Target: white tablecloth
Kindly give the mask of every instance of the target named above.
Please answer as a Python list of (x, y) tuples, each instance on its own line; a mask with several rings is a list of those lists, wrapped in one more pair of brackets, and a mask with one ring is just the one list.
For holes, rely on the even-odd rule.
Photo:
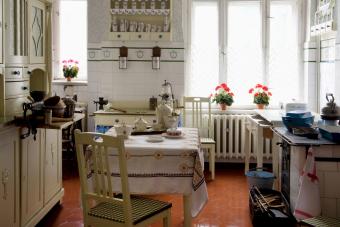
[[(174, 194), (191, 195), (192, 198), (191, 211), (192, 216), (195, 217), (204, 206), (208, 199), (206, 184), (204, 179), (203, 170), (203, 153), (200, 149), (199, 141), (198, 130), (193, 128), (181, 128), (183, 134), (183, 138), (174, 139), (164, 138), (164, 142), (147, 142), (148, 135), (130, 136), (125, 142), (125, 148), (127, 155), (127, 160), (130, 192), (137, 194)], [(113, 165), (112, 174), (114, 185), (114, 190), (119, 192), (120, 186), (117, 154), (113, 149), (110, 153), (110, 160)], [(116, 135), (115, 131), (112, 127), (106, 134), (114, 136)], [(90, 173), (89, 179), (92, 177)]]

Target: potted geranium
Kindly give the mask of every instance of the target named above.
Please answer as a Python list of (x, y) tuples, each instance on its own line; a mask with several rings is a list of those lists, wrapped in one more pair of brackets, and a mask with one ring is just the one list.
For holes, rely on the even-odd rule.
[(210, 97), (212, 97), (212, 102), (215, 102), (219, 104), (222, 110), (226, 110), (226, 106), (231, 106), (234, 101), (233, 96), (234, 98), (234, 95), (229, 88), (226, 83), (222, 83), (215, 88), (215, 95), (211, 94)]
[(265, 106), (269, 105), (270, 98), (272, 95), (271, 91), (270, 93), (268, 87), (260, 84), (258, 84), (254, 87), (256, 88), (252, 88), (249, 90), (249, 94), (253, 94), (253, 103), (257, 104), (258, 109), (264, 109)]
[(79, 65), (79, 62), (71, 59), (69, 60), (64, 60), (62, 61), (63, 65), (63, 74), (67, 81), (71, 81), (72, 78), (76, 78), (79, 70), (78, 63)]

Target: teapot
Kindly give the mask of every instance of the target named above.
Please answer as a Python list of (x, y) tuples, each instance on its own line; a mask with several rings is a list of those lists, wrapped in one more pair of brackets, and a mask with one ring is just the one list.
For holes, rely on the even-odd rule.
[(134, 122), (135, 126), (135, 131), (145, 131), (147, 128), (148, 123), (141, 117), (140, 117)]
[(168, 121), (168, 116), (171, 116), (173, 111), (170, 105), (167, 104), (165, 100), (162, 100), (160, 106), (159, 104), (156, 110), (157, 120), (157, 121), (162, 127), (163, 128), (169, 128), (166, 126), (169, 126)]

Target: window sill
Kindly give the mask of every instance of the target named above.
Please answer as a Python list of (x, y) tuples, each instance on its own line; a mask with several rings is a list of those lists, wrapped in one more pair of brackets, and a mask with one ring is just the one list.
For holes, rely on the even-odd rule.
[(62, 79), (58, 80), (54, 80), (52, 81), (52, 85), (57, 85), (72, 86), (86, 86), (88, 85), (88, 81), (75, 80), (69, 81)]

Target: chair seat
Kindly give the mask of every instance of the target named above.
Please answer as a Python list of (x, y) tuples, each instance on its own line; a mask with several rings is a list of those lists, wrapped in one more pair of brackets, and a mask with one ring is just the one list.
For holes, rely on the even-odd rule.
[(340, 227), (340, 220), (328, 217), (318, 216), (319, 217), (309, 218), (301, 221), (302, 223), (307, 224), (311, 226), (320, 227)]
[(211, 138), (200, 138), (201, 145), (202, 144), (215, 144), (215, 140)]
[[(171, 203), (161, 201), (135, 196), (131, 196), (132, 216), (133, 224), (137, 224), (149, 218), (154, 215), (155, 215), (172, 207)], [(115, 204), (113, 203), (103, 202), (90, 209), (88, 215), (109, 220), (116, 222), (124, 223), (123, 205)]]

